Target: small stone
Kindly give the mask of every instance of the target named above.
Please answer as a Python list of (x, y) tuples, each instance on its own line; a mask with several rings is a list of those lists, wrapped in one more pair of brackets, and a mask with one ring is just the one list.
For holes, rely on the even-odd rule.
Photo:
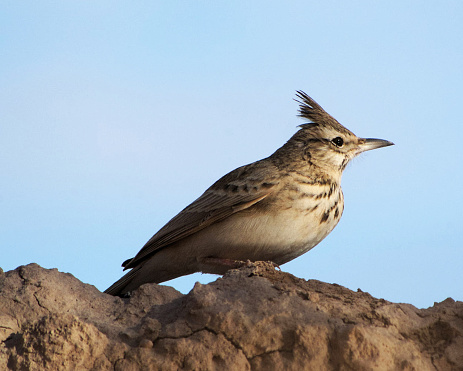
[(152, 341), (148, 339), (142, 339), (139, 344), (139, 347), (142, 348), (153, 348), (153, 344), (154, 345)]

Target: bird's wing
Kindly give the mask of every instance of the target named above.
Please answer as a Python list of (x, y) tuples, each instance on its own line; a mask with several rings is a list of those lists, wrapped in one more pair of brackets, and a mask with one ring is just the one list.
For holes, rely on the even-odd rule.
[(197, 199), (172, 219), (149, 240), (134, 258), (123, 263), (124, 269), (133, 268), (159, 250), (191, 235), (209, 226), (226, 218), (235, 213), (248, 208), (262, 200), (272, 193), (278, 183), (277, 169), (267, 159), (238, 168), (221, 178), (208, 189)]

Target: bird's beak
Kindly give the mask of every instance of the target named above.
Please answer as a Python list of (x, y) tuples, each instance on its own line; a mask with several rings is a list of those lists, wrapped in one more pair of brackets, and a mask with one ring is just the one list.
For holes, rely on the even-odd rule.
[(361, 139), (359, 142), (359, 153), (383, 147), (394, 145), (394, 143), (386, 140), (370, 138), (365, 138), (367, 139)]

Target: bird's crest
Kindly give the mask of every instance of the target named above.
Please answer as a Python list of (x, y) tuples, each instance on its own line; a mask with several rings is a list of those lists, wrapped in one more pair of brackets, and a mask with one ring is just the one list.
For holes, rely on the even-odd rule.
[(296, 95), (298, 99), (293, 99), (299, 103), (299, 115), (297, 116), (310, 120), (311, 124), (303, 124), (299, 126), (305, 129), (306, 125), (308, 126), (313, 126), (313, 124), (331, 126), (339, 130), (346, 129), (335, 119), (329, 114), (314, 100), (304, 92), (299, 90)]

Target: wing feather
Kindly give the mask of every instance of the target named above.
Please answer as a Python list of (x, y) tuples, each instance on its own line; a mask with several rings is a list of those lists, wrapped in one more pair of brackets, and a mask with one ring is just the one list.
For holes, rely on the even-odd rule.
[(159, 250), (168, 246), (228, 217), (233, 214), (246, 209), (259, 202), (273, 192), (278, 182), (277, 169), (267, 158), (255, 163), (238, 168), (221, 178), (208, 189), (197, 199), (173, 218), (149, 240), (133, 259), (123, 262), (124, 270), (135, 267)]

